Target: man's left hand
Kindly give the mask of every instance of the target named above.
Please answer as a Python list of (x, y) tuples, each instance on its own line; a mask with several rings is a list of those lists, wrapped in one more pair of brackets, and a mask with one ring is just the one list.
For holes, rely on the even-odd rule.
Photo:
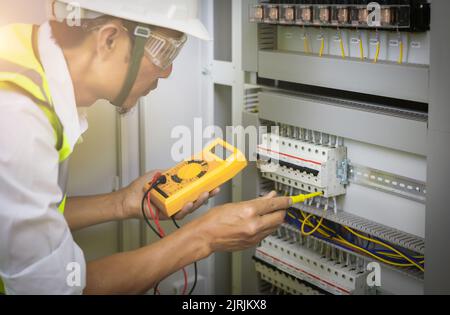
[[(159, 171), (151, 171), (132, 183), (127, 187), (120, 191), (122, 195), (122, 211), (121, 218), (126, 219), (134, 218), (143, 219), (141, 205), (145, 191), (145, 187)], [(211, 198), (215, 196), (221, 191), (218, 188), (211, 192), (205, 192), (199, 196), (198, 200), (192, 203), (186, 204), (180, 212), (175, 217), (176, 220), (182, 220), (188, 215), (192, 213), (205, 204)], [(159, 217), (161, 220), (165, 220), (169, 219), (164, 213), (153, 204), (152, 205), (153, 209), (156, 209), (159, 213)]]

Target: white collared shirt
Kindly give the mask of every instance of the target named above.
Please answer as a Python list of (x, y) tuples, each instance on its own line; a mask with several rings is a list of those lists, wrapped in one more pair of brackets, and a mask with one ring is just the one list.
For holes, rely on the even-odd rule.
[[(86, 264), (83, 252), (74, 241), (66, 220), (54, 207), (62, 198), (63, 193), (58, 186), (58, 176), (59, 156), (54, 146), (54, 132), (46, 116), (29, 98), (17, 93), (0, 90), (0, 277), (4, 282), (7, 294), (81, 294), (85, 286)], [(53, 40), (49, 23), (44, 23), (39, 30), (39, 52), (48, 81), (56, 112), (61, 120), (70, 145), (73, 149), (83, 133), (87, 130), (87, 121), (85, 113), (77, 110), (71, 77), (62, 51)], [(81, 285), (77, 286), (72, 280), (76, 280), (74, 266), (80, 266)]]

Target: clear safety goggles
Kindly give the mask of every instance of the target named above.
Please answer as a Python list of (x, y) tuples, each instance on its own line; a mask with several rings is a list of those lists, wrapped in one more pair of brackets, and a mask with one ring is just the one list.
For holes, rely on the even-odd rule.
[[(134, 30), (134, 35), (137, 36), (145, 37), (147, 41), (145, 48), (145, 54), (150, 60), (154, 64), (162, 70), (166, 70), (170, 66), (171, 66), (181, 51), (187, 41), (187, 35), (183, 33), (157, 27), (138, 27)], [(100, 28), (101, 18), (96, 19), (96, 23), (92, 21), (85, 26), (88, 31), (92, 31)], [(126, 27), (122, 28), (129, 33), (129, 29)]]
[(169, 66), (171, 66), (181, 51), (187, 41), (187, 36), (182, 33), (176, 38), (168, 36), (163, 33), (156, 30), (157, 31), (152, 31), (148, 39), (145, 49), (146, 56), (158, 67), (165, 71)]

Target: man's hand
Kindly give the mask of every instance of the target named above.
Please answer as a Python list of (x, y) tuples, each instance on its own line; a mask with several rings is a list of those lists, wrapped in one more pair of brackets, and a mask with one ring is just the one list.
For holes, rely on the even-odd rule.
[(276, 192), (272, 192), (266, 196), (255, 200), (232, 204), (228, 204), (214, 208), (198, 219), (185, 226), (186, 229), (190, 228), (196, 231), (202, 237), (206, 240), (211, 252), (232, 251), (243, 250), (254, 246), (269, 235), (273, 233), (284, 221), (286, 215), (286, 211), (291, 205), (291, 198), (287, 197), (276, 197)]
[[(132, 183), (121, 191), (122, 197), (122, 212), (121, 216), (123, 219), (136, 218), (141, 219), (142, 217), (141, 205), (145, 190), (145, 185), (150, 182), (158, 171), (152, 171), (143, 176)], [(198, 200), (193, 203), (186, 204), (183, 208), (175, 217), (176, 220), (181, 220), (205, 204), (208, 200), (216, 195), (221, 191), (218, 188), (211, 192), (206, 192), (199, 196)], [(169, 219), (164, 213), (153, 204), (151, 206), (159, 212), (159, 216), (161, 220), (165, 220)]]

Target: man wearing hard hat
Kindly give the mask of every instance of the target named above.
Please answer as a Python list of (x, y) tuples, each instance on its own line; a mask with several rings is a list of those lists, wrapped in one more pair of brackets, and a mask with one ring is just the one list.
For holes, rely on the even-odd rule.
[[(70, 0), (51, 1), (52, 11), (57, 19), (39, 26), (25, 25), (10, 25), (0, 29), (0, 190), (0, 292), (7, 294), (137, 294), (146, 292), (167, 276), (196, 261), (206, 258), (214, 252), (240, 250), (253, 246), (275, 230), (283, 221), (286, 209), (290, 203), (289, 198), (276, 198), (274, 193), (258, 200), (220, 206), (158, 242), (135, 251), (123, 253), (86, 263), (83, 253), (74, 241), (70, 231), (110, 221), (141, 217), (141, 203), (144, 186), (154, 174), (148, 174), (121, 191), (107, 195), (81, 198), (68, 198), (66, 194), (67, 164), (77, 142), (87, 128), (86, 118), (77, 109), (90, 106), (100, 99), (108, 100), (124, 112), (130, 110), (140, 98), (156, 88), (159, 78), (166, 78), (171, 74), (173, 62), (185, 43), (188, 35), (208, 40), (209, 34), (197, 17), (197, 0), (78, 0), (80, 20), (74, 20), (69, 15), (73, 7)], [(218, 191), (201, 195), (196, 203), (186, 205), (177, 218), (182, 218), (202, 205)], [(67, 280), (74, 266), (79, 266), (82, 281), (78, 285)]]

